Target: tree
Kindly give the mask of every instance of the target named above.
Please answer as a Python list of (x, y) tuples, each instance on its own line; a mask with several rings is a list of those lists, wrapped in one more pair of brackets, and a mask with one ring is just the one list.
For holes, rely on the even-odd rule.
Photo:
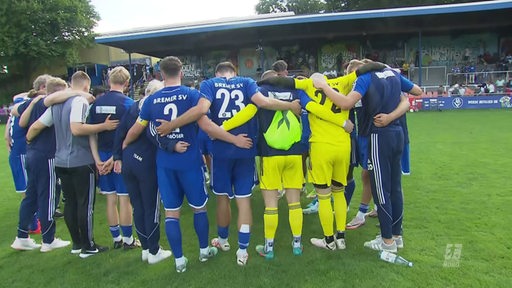
[[(42, 66), (55, 63), (56, 59), (65, 60), (67, 64), (75, 63), (78, 58), (78, 49), (95, 43), (93, 29), (100, 17), (88, 0), (1, 0), (0, 5), (0, 64), (9, 66), (9, 74), (2, 74), (7, 77), (17, 79), (21, 76), (26, 81), (30, 81), (31, 73)], [(10, 80), (3, 77), (3, 82)]]
[(259, 14), (285, 12), (293, 12), (298, 15), (305, 14), (327, 13), (336, 12), (377, 9), (403, 7), (417, 6), (434, 5), (460, 3), (473, 2), (477, 2), (482, 0), (404, 0), (400, 1), (390, 0), (310, 0), (260, 0), (256, 7), (256, 12)]
[(286, 1), (284, 0), (260, 0), (258, 4), (256, 6), (256, 12), (259, 14), (278, 13), (282, 12), (286, 12), (289, 10), (286, 6)]
[(259, 14), (275, 13), (286, 12), (293, 12), (298, 15), (301, 14), (313, 14), (318, 13), (324, 10), (325, 5), (323, 1), (319, 0), (261, 0), (256, 6), (256, 12)]
[(400, 1), (388, 0), (360, 0), (356, 1), (352, 0), (344, 0), (340, 1), (332, 0), (325, 0), (326, 6), (325, 12), (336, 12), (351, 11), (364, 10), (379, 9), (392, 8), (405, 7), (418, 6), (435, 5), (450, 4), (472, 2), (478, 2), (482, 0), (404, 0)]
[(292, 11), (299, 15), (307, 14), (311, 14), (318, 13), (317, 11), (323, 11), (325, 8), (323, 1), (317, 0), (290, 0), (286, 2), (290, 12), (291, 11)]

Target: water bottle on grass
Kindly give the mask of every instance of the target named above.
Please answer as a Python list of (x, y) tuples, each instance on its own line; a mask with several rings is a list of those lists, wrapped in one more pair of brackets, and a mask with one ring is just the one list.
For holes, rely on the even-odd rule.
[(413, 263), (407, 260), (400, 256), (390, 252), (386, 251), (379, 251), (379, 258), (384, 261), (395, 264), (404, 266), (411, 267), (413, 266)]

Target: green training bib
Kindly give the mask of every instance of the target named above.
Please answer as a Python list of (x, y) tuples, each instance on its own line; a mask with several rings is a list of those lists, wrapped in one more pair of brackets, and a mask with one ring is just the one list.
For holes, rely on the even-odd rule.
[(267, 130), (263, 135), (268, 145), (272, 148), (282, 150), (287, 150), (294, 144), (301, 140), (302, 128), (301, 124), (295, 115), (290, 111), (276, 111), (273, 118), (271, 123)]

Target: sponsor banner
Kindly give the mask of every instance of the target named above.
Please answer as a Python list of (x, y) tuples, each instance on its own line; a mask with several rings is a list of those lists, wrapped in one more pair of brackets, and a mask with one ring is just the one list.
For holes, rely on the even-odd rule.
[(414, 99), (417, 105), (416, 106), (418, 110), (447, 110), (470, 109), (489, 109), (508, 108), (512, 108), (511, 97), (507, 95), (494, 95), (492, 96), (470, 96), (448, 97), (424, 98)]

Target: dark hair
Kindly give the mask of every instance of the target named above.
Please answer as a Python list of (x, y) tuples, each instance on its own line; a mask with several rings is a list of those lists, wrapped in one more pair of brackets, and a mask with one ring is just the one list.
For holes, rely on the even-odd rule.
[(166, 57), (160, 61), (159, 67), (161, 72), (167, 76), (171, 77), (175, 77), (180, 75), (182, 68), (182, 63), (179, 58), (178, 58), (174, 56), (168, 56)]
[(38, 90), (32, 89), (28, 91), (27, 97), (29, 98), (33, 98), (39, 95), (43, 95), (47, 92), (40, 90)]
[(266, 70), (261, 76), (261, 80), (263, 80), (271, 77), (275, 77), (277, 76), (277, 72), (273, 70)]
[(287, 70), (288, 65), (287, 64), (284, 60), (278, 60), (272, 64), (272, 70), (273, 70), (279, 73), (284, 71)]
[(235, 72), (236, 72), (236, 68), (235, 67), (231, 62), (227, 61), (226, 62), (222, 62), (217, 65), (215, 71), (215, 73)]
[(106, 87), (102, 86), (96, 86), (92, 88), (92, 94), (94, 97), (98, 97), (100, 95), (105, 93), (108, 89)]

